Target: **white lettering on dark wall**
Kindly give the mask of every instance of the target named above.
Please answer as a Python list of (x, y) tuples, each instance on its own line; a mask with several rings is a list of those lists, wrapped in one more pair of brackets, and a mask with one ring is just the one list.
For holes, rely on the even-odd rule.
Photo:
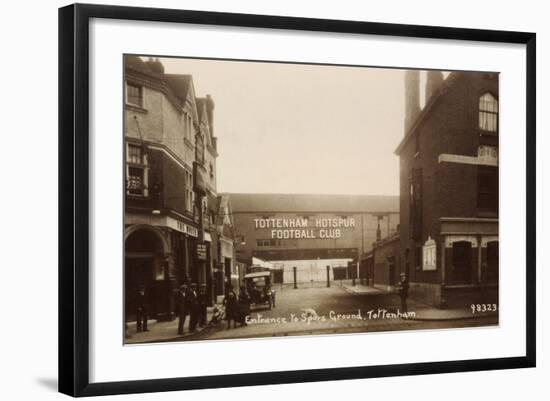
[(343, 233), (343, 229), (352, 229), (356, 226), (354, 218), (338, 217), (333, 218), (316, 218), (312, 221), (313, 227), (309, 227), (309, 220), (306, 218), (257, 218), (253, 219), (255, 229), (270, 229), (271, 239), (337, 239), (342, 237)]

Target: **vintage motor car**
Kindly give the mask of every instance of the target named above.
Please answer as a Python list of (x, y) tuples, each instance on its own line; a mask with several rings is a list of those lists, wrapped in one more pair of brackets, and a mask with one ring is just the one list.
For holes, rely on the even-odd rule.
[(251, 299), (251, 306), (266, 306), (271, 310), (275, 305), (275, 292), (271, 286), (271, 271), (259, 271), (246, 274), (243, 279), (244, 279), (245, 285)]

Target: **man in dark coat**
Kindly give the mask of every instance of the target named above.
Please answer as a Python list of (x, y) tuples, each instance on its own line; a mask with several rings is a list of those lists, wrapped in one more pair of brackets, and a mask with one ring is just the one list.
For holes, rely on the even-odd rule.
[(208, 295), (206, 289), (206, 284), (201, 284), (199, 288), (198, 295), (198, 327), (206, 327), (207, 323), (207, 313), (208, 299)]
[(136, 314), (137, 328), (137, 332), (145, 331), (149, 331), (147, 328), (147, 318), (148, 320), (147, 311), (147, 296), (146, 289), (145, 285), (140, 285), (137, 290), (135, 296)]
[(225, 307), (225, 317), (227, 321), (227, 329), (229, 329), (232, 321), (235, 328), (236, 326), (236, 322), (239, 317), (239, 308), (237, 298), (232, 286), (228, 286), (226, 290), (226, 294), (224, 298), (223, 303)]
[(192, 283), (188, 292), (188, 296), (187, 301), (189, 309), (190, 319), (190, 331), (196, 331), (198, 320), (198, 313), (199, 309), (198, 298), (197, 285), (196, 283)]
[(401, 308), (403, 313), (407, 313), (407, 301), (409, 286), (408, 278), (406, 274), (405, 273), (401, 273), (401, 279), (398, 286), (398, 291), (401, 301)]
[(238, 298), (239, 314), (239, 321), (243, 327), (247, 325), (246, 321), (250, 313), (250, 308), (251, 298), (245, 286), (241, 286)]
[(183, 334), (184, 326), (187, 314), (189, 313), (188, 300), (188, 287), (186, 283), (183, 283), (180, 287), (176, 294), (176, 304), (178, 316), (178, 334)]

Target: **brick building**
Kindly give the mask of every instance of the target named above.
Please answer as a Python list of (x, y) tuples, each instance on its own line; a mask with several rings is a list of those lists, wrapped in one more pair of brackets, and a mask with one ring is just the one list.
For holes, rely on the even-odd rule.
[(499, 81), (497, 73), (453, 72), (444, 80), (442, 72), (430, 71), (426, 74), (425, 106), (420, 109), (420, 71), (407, 71), (405, 76), (406, 98), (405, 135), (395, 152), (400, 158), (400, 250), (401, 270), (408, 273), (411, 284), (411, 295), (439, 307), (462, 306), (476, 302), (496, 302), (498, 295), (498, 106)]
[[(221, 241), (227, 241), (222, 226), (230, 221), (218, 221), (219, 207), (225, 207), (216, 190), (216, 171), (217, 145), (213, 130), (214, 101), (209, 97), (197, 98), (191, 75), (166, 74), (161, 61), (150, 59), (146, 61), (134, 56), (125, 56), (125, 94), (124, 119), (126, 196), (125, 201), (125, 286), (126, 320), (132, 319), (134, 311), (133, 298), (138, 286), (145, 285), (149, 294), (150, 314), (159, 319), (172, 319), (174, 310), (173, 293), (179, 284), (185, 280), (206, 284), (212, 300), (216, 292), (216, 271), (220, 258)], [(232, 250), (224, 252), (230, 255)]]
[(361, 257), (361, 267), (370, 273), (366, 276), (370, 279), (365, 284), (371, 285), (382, 290), (390, 292), (395, 290), (400, 278), (399, 276), (400, 272), (399, 268), (400, 264), (400, 250), (401, 244), (399, 230), (389, 236), (381, 239), (373, 243), (372, 249)]
[(395, 232), (399, 221), (398, 204), (398, 196), (367, 196), (284, 194), (232, 194), (227, 194), (231, 200), (233, 220), (236, 230), (238, 259), (249, 265), (253, 257), (266, 261), (275, 262), (273, 265), (283, 270), (279, 280), (289, 282), (293, 273), (291, 269), (296, 266), (298, 270), (297, 280), (301, 282), (326, 281), (326, 266), (330, 265), (330, 274), (332, 278), (366, 278), (367, 272), (359, 269), (357, 264), (361, 254), (370, 250), (373, 242), (378, 238), (385, 237)]

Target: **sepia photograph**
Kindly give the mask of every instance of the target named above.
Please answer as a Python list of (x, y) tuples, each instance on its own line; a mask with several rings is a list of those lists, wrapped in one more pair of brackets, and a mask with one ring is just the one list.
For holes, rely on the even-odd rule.
[(445, 71), (372, 66), (234, 60), (126, 54), (124, 58), (124, 183), (124, 263), (123, 268), (124, 344), (137, 344), (389, 332), (393, 331), (456, 329), (499, 326), (499, 72), (490, 71)]

